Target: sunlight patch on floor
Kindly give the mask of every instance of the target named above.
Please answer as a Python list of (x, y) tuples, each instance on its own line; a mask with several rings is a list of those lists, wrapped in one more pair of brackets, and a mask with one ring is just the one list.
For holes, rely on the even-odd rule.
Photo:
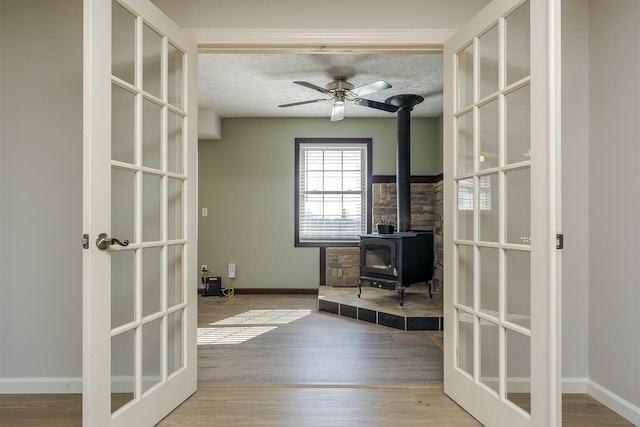
[(210, 345), (233, 344), (238, 344), (249, 340), (277, 328), (276, 326), (269, 326), (265, 327), (236, 327), (214, 328), (198, 328), (197, 341), (197, 345)]
[(213, 323), (210, 325), (242, 325), (283, 324), (287, 324), (310, 314), (311, 310), (307, 309), (295, 310), (251, 310)]
[(260, 325), (281, 325), (290, 323), (303, 317), (311, 313), (311, 310), (306, 309), (300, 310), (288, 310), (251, 310), (210, 324), (210, 326), (217, 326), (219, 327), (198, 328), (197, 335), (197, 345), (204, 345), (238, 344), (249, 340), (277, 328), (277, 326), (257, 326)]

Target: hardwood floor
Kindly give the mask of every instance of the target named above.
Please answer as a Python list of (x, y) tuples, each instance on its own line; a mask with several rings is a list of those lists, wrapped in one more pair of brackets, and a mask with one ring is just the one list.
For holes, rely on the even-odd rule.
[[(199, 299), (199, 328), (216, 328), (211, 323), (251, 310), (309, 310), (309, 314), (240, 344), (204, 345), (199, 347), (199, 383), (197, 392), (157, 425), (161, 427), (176, 426), (372, 426), (476, 426), (481, 425), (442, 393), (442, 363), (441, 334), (430, 332), (405, 332), (316, 311), (317, 298), (307, 295), (238, 295), (235, 299), (208, 297)], [(0, 395), (0, 426), (81, 426), (81, 395)], [(563, 395), (563, 426), (632, 426), (627, 421), (586, 395)]]
[(443, 394), (441, 385), (405, 386), (319, 386), (305, 385), (297, 387), (292, 385), (286, 386), (235, 385), (222, 387), (208, 384), (198, 388), (197, 393), (160, 423), (159, 427), (182, 426), (263, 426), (267, 427), (296, 426), (421, 426), (481, 426), (477, 422)]
[(198, 352), (198, 382), (235, 383), (325, 384), (360, 384), (401, 383), (422, 384), (442, 381), (443, 366), (442, 351), (426, 331), (406, 332), (317, 311), (317, 301), (309, 296), (241, 295), (232, 300), (214, 297), (200, 298), (199, 315), (199, 328), (228, 328), (234, 325), (215, 325), (216, 322), (247, 310), (266, 310), (275, 309), (308, 310), (308, 314), (288, 324), (278, 324), (276, 329), (242, 343), (231, 345), (200, 345)]

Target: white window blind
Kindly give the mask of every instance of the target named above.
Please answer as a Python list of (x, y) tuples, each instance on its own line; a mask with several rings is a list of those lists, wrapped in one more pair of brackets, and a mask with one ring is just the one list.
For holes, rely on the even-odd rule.
[(299, 237), (300, 241), (332, 241), (357, 240), (359, 234), (366, 234), (367, 180), (367, 143), (301, 143), (299, 147)]

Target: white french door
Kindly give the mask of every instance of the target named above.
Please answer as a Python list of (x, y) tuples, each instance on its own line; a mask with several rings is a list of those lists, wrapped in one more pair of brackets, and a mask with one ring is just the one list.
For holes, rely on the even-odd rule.
[(196, 329), (197, 168), (196, 164), (197, 124), (197, 96), (196, 92), (197, 54), (195, 43), (147, 0), (84, 0), (84, 152), (83, 226), (85, 235), (83, 259), (83, 426), (150, 426), (155, 424), (194, 392), (197, 386)]
[(445, 44), (445, 179), (444, 184), (445, 198), (445, 283), (449, 286), (445, 295), (445, 392), (486, 426), (555, 426), (561, 424), (561, 413), (558, 282), (556, 272), (556, 231), (559, 224), (556, 204), (559, 172), (556, 157), (558, 146), (555, 136), (555, 92), (556, 0), (494, 0)]

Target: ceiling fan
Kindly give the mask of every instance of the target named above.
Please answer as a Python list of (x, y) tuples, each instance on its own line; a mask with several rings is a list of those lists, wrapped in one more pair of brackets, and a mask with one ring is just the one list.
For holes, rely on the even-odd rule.
[(351, 101), (358, 105), (364, 105), (359, 103), (360, 97), (369, 94), (393, 87), (385, 81), (381, 80), (357, 87), (347, 81), (347, 77), (337, 76), (323, 88), (314, 84), (303, 81), (294, 81), (294, 83), (317, 91), (322, 93), (327, 97), (318, 99), (278, 105), (278, 107), (288, 107), (318, 102), (333, 101), (333, 106), (331, 116), (331, 121), (338, 121), (344, 119), (344, 105), (345, 101)]

